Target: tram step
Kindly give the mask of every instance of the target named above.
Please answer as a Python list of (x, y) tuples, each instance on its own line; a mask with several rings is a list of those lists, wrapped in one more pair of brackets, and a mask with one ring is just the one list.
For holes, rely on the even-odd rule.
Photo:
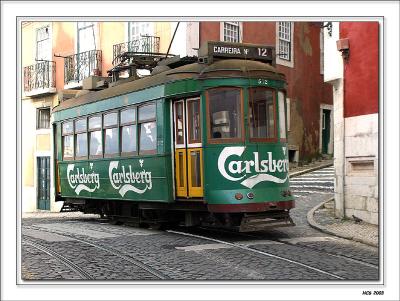
[(247, 232), (264, 230), (266, 229), (280, 227), (284, 227), (295, 226), (295, 224), (289, 215), (282, 218), (276, 218), (257, 216), (246, 216), (244, 217), (243, 217), (239, 228), (239, 232)]

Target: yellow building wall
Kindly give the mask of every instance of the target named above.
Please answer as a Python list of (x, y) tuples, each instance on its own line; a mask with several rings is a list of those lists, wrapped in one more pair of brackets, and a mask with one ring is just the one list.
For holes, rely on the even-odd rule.
[(160, 37), (160, 52), (162, 53), (166, 53), (168, 49), (170, 43), (174, 28), (172, 29), (171, 22), (156, 22), (154, 28), (155, 30), (154, 35)]
[(50, 151), (51, 150), (50, 139), (50, 134), (37, 134), (36, 137), (36, 151), (40, 151), (41, 152), (46, 151)]
[(125, 42), (125, 22), (99, 22), (100, 44), (100, 48), (102, 51), (102, 75), (107, 77), (107, 70), (109, 70), (113, 67), (112, 63), (113, 55), (113, 45)]

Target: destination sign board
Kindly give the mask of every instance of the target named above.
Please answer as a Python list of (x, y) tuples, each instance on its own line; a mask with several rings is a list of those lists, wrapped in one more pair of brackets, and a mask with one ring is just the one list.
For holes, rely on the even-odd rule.
[(210, 62), (215, 58), (231, 58), (244, 59), (257, 60), (264, 61), (269, 63), (274, 64), (275, 60), (275, 47), (271, 46), (259, 45), (253, 44), (231, 43), (210, 41), (200, 49), (199, 53), (199, 57), (203, 56), (203, 57), (207, 56)]

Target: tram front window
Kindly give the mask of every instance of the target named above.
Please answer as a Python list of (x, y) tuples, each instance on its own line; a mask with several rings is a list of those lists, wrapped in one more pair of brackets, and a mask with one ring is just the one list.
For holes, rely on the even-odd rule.
[(242, 116), (241, 93), (241, 89), (237, 88), (216, 88), (208, 91), (209, 137), (210, 140), (219, 141), (216, 139), (222, 139), (227, 142), (240, 140), (242, 136)]
[(259, 140), (260, 139), (264, 140), (273, 139), (276, 137), (275, 132), (275, 117), (274, 92), (271, 90), (263, 88), (250, 88), (249, 107), (250, 138)]

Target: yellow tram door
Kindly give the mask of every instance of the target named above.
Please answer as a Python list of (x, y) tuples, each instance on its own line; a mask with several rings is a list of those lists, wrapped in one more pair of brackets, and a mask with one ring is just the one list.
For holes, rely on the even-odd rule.
[(200, 98), (193, 98), (174, 102), (174, 124), (175, 170), (176, 196), (186, 198), (198, 198), (203, 197), (203, 172), (202, 165), (203, 159), (202, 154), (201, 131)]

